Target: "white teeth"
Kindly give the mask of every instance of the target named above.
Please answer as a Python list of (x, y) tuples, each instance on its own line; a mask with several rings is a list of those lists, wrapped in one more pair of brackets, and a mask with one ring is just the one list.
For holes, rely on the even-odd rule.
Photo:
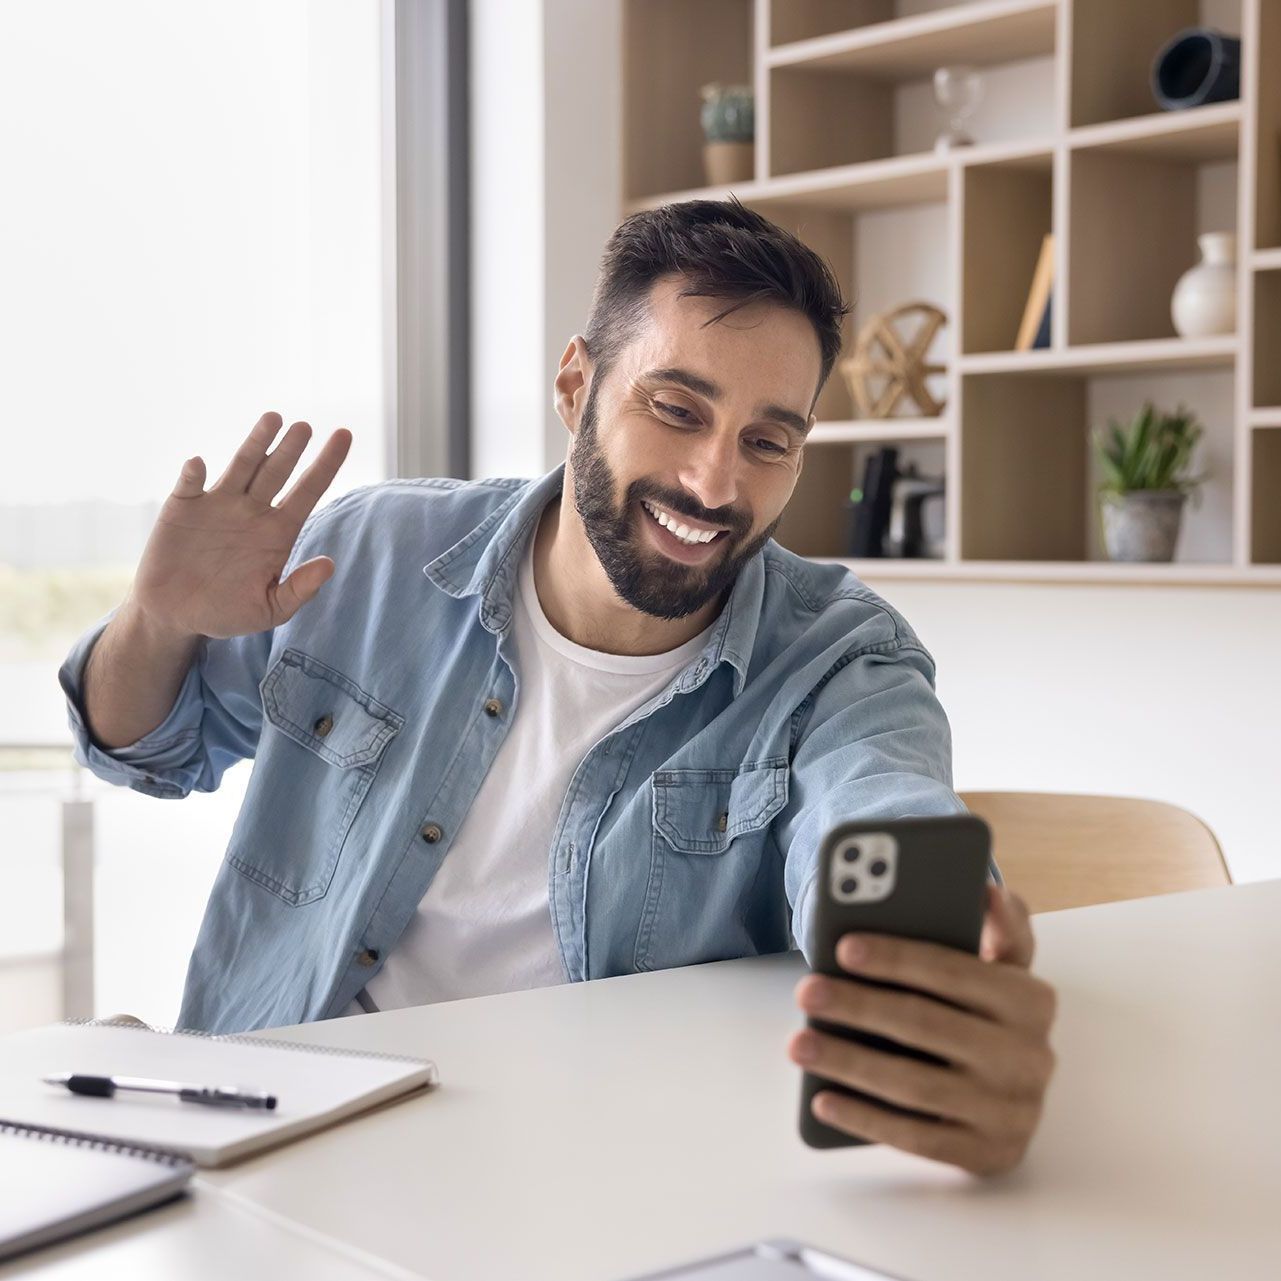
[(711, 541), (719, 531), (712, 530), (702, 531), (693, 530), (672, 518), (664, 511), (643, 500), (644, 507), (657, 521), (677, 538), (689, 545), (699, 545)]

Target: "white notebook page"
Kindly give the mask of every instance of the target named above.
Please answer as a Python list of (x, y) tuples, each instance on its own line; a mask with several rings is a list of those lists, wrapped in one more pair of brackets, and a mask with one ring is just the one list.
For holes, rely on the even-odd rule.
[[(437, 1080), (435, 1066), (430, 1061), (380, 1057), (258, 1043), (253, 1040), (164, 1033), (136, 1027), (101, 1024), (55, 1024), (0, 1037), (0, 1119), (77, 1131), (187, 1154), (199, 1165), (214, 1166), (280, 1142)], [(141, 1076), (207, 1086), (236, 1085), (276, 1094), (279, 1103), (275, 1111), (215, 1107), (183, 1102), (172, 1096), (119, 1092), (109, 1099), (73, 1095), (63, 1087), (44, 1084), (41, 1077), (65, 1073)]]

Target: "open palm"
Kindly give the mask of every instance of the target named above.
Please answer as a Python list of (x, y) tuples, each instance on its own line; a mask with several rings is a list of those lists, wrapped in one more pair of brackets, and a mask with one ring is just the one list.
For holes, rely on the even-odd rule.
[(331, 576), (335, 566), (328, 556), (318, 556), (296, 567), (283, 583), (279, 579), (301, 528), (345, 460), (352, 438), (347, 429), (337, 429), (277, 506), (272, 502), (290, 478), (312, 434), (307, 422), (294, 422), (273, 452), (267, 452), (282, 426), (282, 416), (270, 411), (261, 417), (217, 482), (205, 490), (205, 464), (199, 456), (188, 460), (163, 506), (143, 552), (131, 593), (135, 602), (155, 625), (178, 634), (226, 638), (263, 631), (287, 621)]

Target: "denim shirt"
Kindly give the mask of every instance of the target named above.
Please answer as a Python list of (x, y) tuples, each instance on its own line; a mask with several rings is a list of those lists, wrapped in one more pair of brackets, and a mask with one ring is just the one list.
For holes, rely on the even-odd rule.
[[(508, 641), (518, 564), (541, 514), (562, 487), (563, 466), (537, 480), (396, 479), (351, 491), (309, 517), (284, 570), (323, 552), (337, 564), (333, 578), (287, 624), (230, 640), (205, 638), (165, 721), (133, 745), (109, 751), (93, 745), (84, 726), (82, 686), (85, 663), (111, 612), (77, 641), (59, 672), (79, 761), (100, 778), (164, 799), (215, 789), (231, 763), (252, 756), (252, 775), (191, 956), (178, 1025), (220, 1033), (324, 1019), (343, 1013), (395, 947), (442, 862), (520, 706), (521, 681)], [(770, 542), (741, 570), (704, 649), (658, 694), (595, 744), (573, 772), (547, 856), (550, 913), (567, 980), (576, 981), (806, 947), (820, 843), (828, 829), (842, 820), (965, 813), (950, 785), (951, 735), (935, 693), (933, 661), (903, 618), (845, 568), (807, 561)]]

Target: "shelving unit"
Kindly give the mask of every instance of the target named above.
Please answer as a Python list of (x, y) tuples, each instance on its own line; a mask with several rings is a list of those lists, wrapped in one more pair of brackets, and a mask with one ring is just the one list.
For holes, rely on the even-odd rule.
[[(860, 482), (867, 450), (892, 442), (926, 474), (947, 477), (945, 556), (940, 560), (845, 561), (865, 578), (1281, 586), (1281, 130), (1281, 80), (1258, 74), (1281, 54), (1281, 5), (1264, 0), (956, 0), (624, 0), (624, 213), (684, 199), (735, 196), (793, 232), (827, 259), (858, 306), (846, 329), (847, 350), (866, 315), (917, 297), (944, 307), (950, 320), (929, 356), (947, 367), (938, 383), (948, 402), (941, 417), (859, 421), (843, 377), (835, 370), (819, 400), (810, 458), (777, 536), (787, 547), (817, 559), (842, 559), (848, 492)], [(1127, 566), (1108, 563), (1100, 545), (1090, 431), (1113, 415), (1128, 415), (1149, 397), (1164, 406), (1187, 402), (1207, 424), (1200, 466), (1210, 471), (1201, 511), (1188, 508), (1176, 564)], [(1161, 112), (1148, 89), (1151, 57), (1174, 32), (1201, 22), (1243, 38), (1242, 99), (1175, 113)], [(1237, 333), (1195, 340), (1175, 335), (1169, 299), (1179, 276), (1198, 261), (1197, 235), (1235, 229), (1240, 252)], [(754, 177), (729, 189), (702, 186), (698, 87), (710, 81), (754, 84), (758, 104)], [(940, 123), (928, 87), (935, 66), (966, 62), (982, 66), (988, 91), (972, 122), (977, 145), (939, 155), (929, 145)], [(1011, 351), (1043, 236), (1053, 231), (1057, 256), (1050, 348), (1029, 352)]]

